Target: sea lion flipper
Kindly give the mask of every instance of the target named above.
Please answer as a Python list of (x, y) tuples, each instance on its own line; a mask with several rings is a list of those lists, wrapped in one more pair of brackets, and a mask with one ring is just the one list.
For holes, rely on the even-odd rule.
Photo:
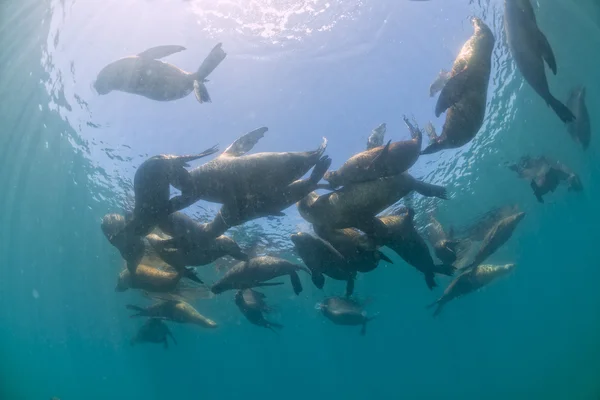
[(311, 174), (310, 179), (311, 182), (316, 185), (324, 176), (327, 171), (331, 165), (332, 161), (329, 156), (322, 156), (319, 160), (315, 165)]
[(209, 94), (205, 84), (202, 82), (198, 80), (194, 80), (193, 84), (195, 96), (199, 103), (208, 103), (212, 102), (212, 101)]
[(450, 72), (444, 69), (441, 69), (436, 78), (432, 83), (430, 86), (429, 90), (430, 94), (430, 97), (432, 97), (441, 90), (442, 90), (448, 80), (450, 76)]
[(349, 297), (353, 295), (355, 284), (355, 277), (353, 276), (348, 279), (346, 287), (346, 296)]
[(436, 117), (438, 117), (449, 108), (458, 102), (461, 98), (467, 86), (470, 74), (469, 73), (469, 68), (465, 68), (451, 78), (448, 81), (442, 90), (436, 104), (435, 113)]
[(431, 122), (428, 122), (428, 123), (425, 128), (427, 134), (430, 141), (432, 142), (436, 142), (439, 138), (439, 136), (438, 136), (435, 128)]
[(540, 31), (538, 31), (538, 47), (541, 55), (546, 62), (555, 76), (557, 73), (557, 66), (554, 54), (550, 44), (547, 39), (545, 35)]
[(186, 50), (186, 48), (182, 46), (176, 45), (161, 45), (163, 46), (158, 46), (150, 48), (136, 55), (139, 57), (150, 59), (158, 59), (166, 57), (172, 54)]
[(256, 144), (260, 139), (264, 137), (264, 134), (268, 131), (268, 127), (261, 127), (243, 135), (237, 139), (228, 147), (227, 147), (223, 153), (223, 155), (234, 157), (238, 157), (243, 155), (250, 151)]
[[(403, 116), (403, 119), (406, 125), (409, 129), (411, 136), (412, 139), (416, 139), (421, 140), (422, 136), (422, 132), (418, 127), (415, 120), (415, 125), (405, 116)], [(414, 117), (413, 120), (414, 122)]]
[(384, 261), (388, 263), (393, 264), (393, 260), (392, 260), (386, 255), (382, 252), (378, 250), (377, 252), (380, 260)]
[(392, 141), (390, 139), (388, 142), (378, 154), (371, 162), (367, 168), (369, 170), (375, 170), (384, 169), (386, 163), (389, 156), (389, 149)]
[(225, 52), (222, 48), (222, 43), (218, 43), (211, 51), (208, 56), (204, 59), (202, 63), (198, 69), (195, 77), (198, 82), (203, 82), (225, 58), (227, 54)]
[(279, 286), (285, 284), (282, 282), (262, 282), (251, 286), (254, 287), (264, 287)]

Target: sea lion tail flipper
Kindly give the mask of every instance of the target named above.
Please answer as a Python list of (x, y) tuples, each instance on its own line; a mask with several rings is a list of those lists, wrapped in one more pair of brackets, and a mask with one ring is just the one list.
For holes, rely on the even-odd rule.
[(419, 180), (415, 180), (415, 185), (414, 190), (423, 196), (428, 197), (437, 197), (448, 201), (448, 196), (447, 191), (445, 187), (427, 183)]
[(452, 265), (444, 264), (436, 264), (435, 267), (435, 273), (448, 276), (453, 276), (457, 268)]
[(386, 162), (388, 157), (389, 157), (389, 150), (392, 140), (389, 140), (385, 146), (383, 148), (371, 162), (367, 168), (367, 169), (371, 170), (375, 170), (379, 168), (384, 168)]
[(367, 321), (363, 322), (360, 333), (361, 336), (365, 336), (366, 334), (366, 328), (367, 322), (365, 322)]
[(219, 151), (219, 146), (218, 144), (200, 153), (192, 155), (184, 156), (179, 157), (178, 160), (181, 162), (182, 166), (189, 167), (188, 162), (196, 160), (213, 154)]
[(135, 305), (133, 305), (129, 304), (124, 307), (129, 310), (136, 311), (137, 313), (131, 315), (130, 318), (132, 318), (146, 316), (146, 314), (145, 309)]
[(426, 283), (429, 289), (432, 290), (436, 287), (437, 287), (437, 284), (435, 280), (435, 276), (434, 272), (430, 271), (424, 274)]
[(430, 97), (432, 97), (441, 90), (442, 90), (444, 86), (448, 80), (450, 76), (450, 72), (444, 69), (441, 69), (436, 78), (431, 84), (429, 89), (430, 93)]
[(436, 308), (432, 315), (435, 317), (439, 315), (441, 312), (445, 303), (443, 300), (443, 296), (442, 298), (440, 298), (434, 302), (426, 306), (427, 309), (432, 309), (430, 308), (436, 307)]
[(234, 157), (238, 157), (243, 155), (250, 151), (264, 135), (268, 131), (268, 127), (260, 127), (245, 134), (240, 137), (233, 142), (230, 146), (226, 148), (223, 154)]
[(166, 57), (173, 54), (187, 49), (183, 46), (175, 45), (161, 45), (163, 46), (158, 46), (150, 48), (136, 55), (141, 58), (152, 59), (158, 59)]
[(544, 203), (543, 197), (539, 191), (539, 187), (535, 179), (533, 179), (532, 181), (531, 179), (530, 185), (538, 202), (540, 203)]
[(168, 335), (172, 340), (175, 345), (178, 345), (177, 341), (174, 336), (170, 330), (170, 328), (167, 332)]
[(264, 287), (279, 286), (285, 284), (282, 282), (263, 282), (251, 286), (254, 287)]
[(227, 54), (225, 52), (222, 48), (222, 43), (218, 43), (211, 51), (207, 57), (205, 58), (195, 74), (195, 79), (198, 81), (203, 82), (225, 58)]
[(348, 279), (346, 287), (346, 297), (350, 297), (354, 293), (355, 281), (355, 277), (353, 276)]
[(548, 66), (555, 76), (557, 73), (557, 66), (554, 54), (552, 48), (549, 43), (546, 37), (542, 32), (538, 30), (538, 47), (543, 58), (546, 62)]
[(465, 68), (447, 81), (441, 92), (436, 104), (435, 113), (436, 117), (438, 117), (449, 108), (458, 102), (461, 98), (467, 86), (470, 74), (469, 72), (469, 68)]
[(377, 253), (379, 257), (380, 261), (384, 261), (390, 264), (393, 264), (393, 260), (389, 258), (386, 254), (378, 250)]
[(547, 103), (553, 110), (561, 120), (565, 123), (571, 122), (575, 120), (575, 116), (574, 115), (569, 108), (560, 101), (551, 95), (546, 99)]
[(313, 168), (310, 178), (311, 183), (317, 185), (319, 181), (323, 178), (325, 174), (331, 165), (332, 161), (329, 156), (322, 156)]
[(435, 128), (431, 122), (430, 120), (425, 127), (425, 130), (429, 139), (430, 142), (436, 142), (439, 138)]
[(199, 103), (208, 103), (212, 102), (212, 101), (209, 94), (205, 84), (202, 82), (198, 80), (194, 80), (193, 84), (195, 96)]
[(295, 294), (298, 295), (302, 292), (303, 288), (299, 277), (297, 273), (298, 272), (293, 271), (288, 275), (290, 276), (290, 280)]
[(188, 279), (195, 282), (202, 284), (205, 283), (197, 276), (196, 271), (194, 268), (184, 268), (182, 272), (182, 275)]
[[(404, 115), (403, 118), (404, 121), (407, 126), (408, 127), (411, 134), (411, 138), (413, 139), (417, 139), (421, 140), (422, 138), (422, 132), (418, 127), (418, 126), (413, 125), (408, 118)], [(413, 120), (414, 122), (414, 118), (413, 116)]]
[(315, 271), (313, 270), (311, 275), (311, 279), (313, 283), (318, 289), (322, 290), (324, 286), (325, 280), (325, 278), (323, 274), (319, 271)]

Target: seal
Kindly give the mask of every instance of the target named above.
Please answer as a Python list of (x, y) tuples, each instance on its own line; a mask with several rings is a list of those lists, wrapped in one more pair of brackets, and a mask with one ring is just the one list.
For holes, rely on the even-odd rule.
[(498, 207), (494, 207), (490, 209), (482, 214), (477, 216), (473, 222), (464, 227), (460, 227), (456, 229), (456, 235), (472, 241), (483, 241), (489, 232), (497, 223), (503, 219), (519, 212), (519, 206), (516, 204), (511, 204)]
[(136, 311), (136, 313), (130, 316), (131, 318), (138, 317), (147, 317), (165, 319), (175, 322), (185, 324), (191, 324), (200, 326), (206, 328), (215, 328), (218, 326), (216, 322), (202, 315), (192, 306), (186, 302), (182, 301), (165, 300), (144, 308), (134, 305), (129, 304), (125, 307), (130, 310)]
[(168, 349), (168, 336), (176, 344), (178, 343), (169, 328), (161, 319), (155, 318), (150, 318), (140, 327), (137, 333), (130, 341), (131, 346), (140, 343), (163, 343), (165, 349)]
[(184, 180), (190, 176), (184, 167), (189, 167), (188, 162), (214, 154), (219, 150), (217, 145), (198, 154), (181, 156), (171, 155), (158, 155), (145, 160), (136, 171), (134, 178), (135, 205), (132, 218), (127, 225), (128, 232), (133, 235), (146, 236), (158, 223), (172, 213), (183, 207), (170, 199), (170, 182)]
[(392, 260), (379, 250), (375, 242), (366, 235), (353, 228), (339, 229), (329, 229), (323, 226), (315, 225), (313, 228), (318, 236), (333, 246), (346, 260), (348, 265), (345, 269), (365, 273), (370, 272), (377, 268), (380, 261), (384, 261), (388, 263), (393, 264)]
[(105, 95), (114, 90), (142, 96), (152, 100), (161, 101), (170, 101), (179, 99), (188, 96), (193, 90), (199, 103), (212, 102), (205, 84), (210, 73), (225, 59), (226, 55), (222, 48), (222, 44), (218, 43), (212, 50), (195, 73), (189, 73), (171, 64), (160, 61), (159, 59), (187, 49), (183, 46), (173, 45), (167, 45), (154, 47), (136, 55), (122, 58), (107, 65), (99, 73), (93, 85), (98, 94)]
[(262, 327), (267, 328), (276, 333), (275, 329), (282, 329), (283, 325), (269, 321), (264, 317), (264, 313), (269, 313), (272, 309), (267, 306), (264, 300), (266, 295), (260, 292), (255, 291), (251, 289), (238, 290), (235, 295), (235, 303), (236, 305), (248, 321), (253, 324)]
[(367, 141), (367, 147), (366, 145), (367, 151), (377, 147), (383, 146), (383, 143), (387, 127), (386, 123), (382, 123), (372, 131)]
[(453, 265), (457, 260), (457, 248), (459, 241), (452, 239), (452, 232), (450, 235), (446, 233), (441, 223), (435, 218), (433, 214), (429, 214), (429, 219), (430, 221), (427, 227), (427, 238), (434, 248), (434, 252), (437, 258), (442, 261), (443, 264), (448, 265)]
[(176, 292), (180, 280), (184, 277), (198, 283), (203, 283), (196, 275), (194, 269), (185, 269), (182, 273), (168, 268), (156, 268), (143, 264), (139, 264), (135, 272), (135, 276), (133, 280), (129, 269), (124, 269), (119, 275), (115, 291), (122, 292), (128, 289), (139, 289), (155, 293), (161, 293)]
[(495, 40), (490, 28), (480, 18), (472, 18), (474, 33), (464, 45), (455, 61), (449, 78), (443, 88), (438, 98), (435, 110), (436, 118), (446, 111), (446, 117), (441, 136), (437, 136), (434, 131), (429, 130), (430, 143), (420, 154), (431, 154), (446, 149), (458, 148), (470, 142), (478, 132), (483, 123), (485, 115), (488, 88), (492, 62), (491, 58)]
[(230, 145), (223, 153), (216, 158), (188, 172), (189, 176), (186, 180), (187, 184), (181, 181), (171, 182), (173, 186), (181, 191), (179, 203), (190, 205), (199, 200), (224, 204), (230, 204), (234, 209), (238, 208), (237, 203), (249, 195), (259, 193), (264, 193), (286, 186), (302, 177), (320, 160), (327, 146), (327, 141), (324, 137), (321, 146), (316, 150), (304, 152), (286, 152), (282, 153), (270, 152), (246, 155), (268, 129), (264, 127), (255, 130), (243, 136)]
[(354, 284), (356, 276), (356, 271), (350, 270), (347, 260), (329, 243), (320, 238), (313, 236), (309, 234), (300, 232), (296, 234), (291, 234), (291, 239), (294, 244), (297, 253), (311, 272), (311, 278), (315, 286), (319, 289), (323, 289), (325, 281), (325, 275), (335, 280), (347, 281), (346, 295), (351, 296), (354, 290)]
[(386, 145), (373, 148), (354, 155), (337, 170), (326, 173), (324, 179), (329, 182), (332, 188), (335, 188), (353, 183), (357, 183), (374, 180), (378, 178), (397, 175), (406, 171), (415, 164), (419, 157), (422, 143), (422, 133), (419, 129), (412, 125), (405, 115), (404, 120), (411, 133), (412, 139), (407, 141), (393, 142), (389, 141)]
[(303, 289), (297, 271), (301, 270), (310, 273), (306, 267), (300, 266), (283, 259), (269, 256), (254, 257), (247, 261), (238, 263), (225, 273), (222, 278), (212, 285), (211, 290), (214, 294), (219, 294), (225, 291), (236, 289), (241, 290), (256, 287), (276, 286), (283, 284), (280, 282), (265, 282), (284, 275), (289, 275), (295, 294), (299, 295)]
[(556, 161), (550, 160), (543, 156), (537, 157), (523, 156), (518, 164), (509, 165), (509, 168), (514, 171), (522, 178), (531, 180), (530, 185), (539, 203), (544, 203), (543, 196), (550, 192), (554, 192), (560, 183), (564, 181), (567, 184), (569, 191), (575, 191), (579, 192), (583, 190), (583, 186), (579, 177), (563, 164)]
[(131, 274), (135, 274), (136, 268), (144, 256), (146, 248), (143, 238), (130, 232), (125, 230), (127, 223), (125, 217), (119, 214), (112, 213), (104, 216), (101, 223), (101, 230), (110, 243), (119, 251), (121, 256), (126, 262), (127, 268)]
[(360, 334), (363, 336), (366, 335), (366, 324), (376, 317), (369, 317), (363, 307), (358, 301), (349, 298), (335, 297), (328, 297), (323, 302), (317, 305), (324, 316), (335, 324), (339, 325), (354, 326), (361, 326)]
[(519, 212), (502, 219), (488, 232), (481, 245), (471, 264), (463, 269), (467, 270), (472, 269), (481, 264), (490, 256), (494, 253), (510, 239), (520, 221), (525, 217), (525, 212)]
[(395, 252), (410, 265), (415, 268), (424, 275), (427, 286), (431, 290), (438, 285), (435, 281), (435, 274), (440, 274), (450, 276), (454, 274), (456, 268), (450, 264), (435, 264), (426, 242), (419, 234), (414, 225), (414, 210), (410, 207), (407, 213), (400, 215), (392, 215), (379, 218), (387, 229), (387, 236), (381, 235), (378, 244), (386, 246)]
[(553, 110), (560, 119), (565, 123), (572, 121), (576, 118), (568, 108), (551, 94), (546, 76), (544, 60), (555, 76), (557, 72), (557, 66), (555, 57), (551, 46), (543, 32), (538, 27), (533, 7), (530, 0), (504, 0), (504, 26), (509, 49), (516, 64), (523, 77), (534, 90)]
[(319, 182), (331, 164), (331, 159), (327, 156), (323, 156), (319, 160), (308, 178), (297, 180), (286, 186), (282, 187), (274, 187), (270, 190), (265, 192), (252, 194), (245, 197), (239, 198), (235, 205), (227, 203), (223, 205), (214, 220), (205, 226), (205, 232), (210, 237), (224, 233), (231, 227), (238, 226), (255, 219), (268, 216), (286, 216), (282, 211), (296, 203), (318, 188)]
[(589, 146), (591, 138), (591, 124), (589, 114), (585, 103), (586, 93), (586, 88), (583, 86), (578, 86), (573, 88), (567, 102), (567, 106), (575, 116), (575, 120), (568, 124), (567, 128), (569, 133), (574, 140), (582, 146), (584, 150), (587, 150)]
[(297, 204), (300, 215), (307, 221), (315, 225), (322, 225), (332, 229), (357, 228), (371, 236), (378, 234), (376, 229), (382, 225), (375, 217), (376, 215), (397, 202), (410, 192), (415, 191), (424, 196), (447, 199), (446, 189), (440, 186), (429, 184), (416, 179), (407, 173), (397, 175), (345, 186), (339, 190), (319, 196), (316, 192), (312, 192)]
[(427, 308), (437, 307), (432, 316), (438, 316), (446, 304), (452, 300), (473, 292), (483, 287), (488, 285), (494, 281), (511, 273), (515, 268), (515, 264), (507, 264), (502, 266), (490, 265), (480, 265), (471, 270), (463, 272), (452, 281), (446, 289), (441, 297), (433, 303), (427, 306)]

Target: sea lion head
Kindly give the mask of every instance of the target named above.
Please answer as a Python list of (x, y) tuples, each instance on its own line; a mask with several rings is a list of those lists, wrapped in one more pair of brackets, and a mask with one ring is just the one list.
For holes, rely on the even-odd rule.
[(302, 232), (298, 232), (300, 233), (295, 233), (290, 236), (291, 240), (297, 248), (310, 248), (310, 246), (314, 243), (315, 239), (314, 237), (313, 237), (309, 234)]
[(338, 178), (338, 172), (336, 171), (328, 171), (324, 174), (323, 179), (329, 182), (329, 183), (332, 188), (336, 188), (340, 186), (337, 182)]
[(479, 18), (473, 17), (471, 21), (474, 28), (474, 35), (485, 38), (485, 43), (490, 50), (493, 48), (495, 40), (494, 36), (490, 28)]
[(312, 214), (310, 209), (311, 207), (319, 197), (317, 193), (313, 191), (304, 198), (297, 203), (297, 207), (300, 214), (302, 218), (311, 223), (314, 223), (314, 218), (312, 218)]
[(250, 257), (244, 253), (236, 241), (226, 236), (222, 236), (218, 238), (219, 244), (224, 252), (228, 255), (238, 260), (247, 261)]
[(101, 228), (104, 234), (108, 240), (112, 243), (114, 237), (118, 235), (126, 225), (126, 218), (119, 214), (114, 213), (112, 214), (106, 214), (103, 218), (101, 224)]
[(127, 65), (123, 62), (116, 61), (108, 65), (101, 70), (93, 84), (94, 89), (96, 90), (98, 94), (103, 95), (110, 93), (111, 91), (119, 88), (125, 83), (123, 78)]
[(577, 175), (573, 174), (567, 179), (568, 186), (568, 190), (570, 191), (574, 191), (579, 192), (583, 191), (583, 187), (582, 183), (580, 179)]

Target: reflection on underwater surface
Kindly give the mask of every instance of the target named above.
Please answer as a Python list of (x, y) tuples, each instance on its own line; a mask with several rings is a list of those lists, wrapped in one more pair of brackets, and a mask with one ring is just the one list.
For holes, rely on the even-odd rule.
[[(3, 200), (0, 284), (1, 339), (4, 364), (0, 371), (0, 397), (9, 399), (68, 398), (178, 398), (255, 396), (385, 398), (400, 394), (408, 398), (593, 398), (597, 396), (599, 304), (595, 288), (595, 227), (598, 215), (592, 201), (597, 195), (594, 138), (585, 152), (517, 71), (503, 35), (503, 2), (390, 2), (254, 1), (242, 7), (237, 2), (167, 1), (92, 4), (63, 1), (2, 3), (0, 13), (2, 124)], [(189, 303), (220, 326), (212, 330), (167, 323), (179, 343), (167, 352), (149, 345), (130, 348), (128, 343), (141, 324), (129, 319), (124, 304), (150, 305), (135, 292), (114, 293), (114, 285), (123, 262), (98, 229), (104, 214), (134, 209), (133, 177), (141, 162), (157, 154), (194, 154), (219, 142), (221, 150), (255, 126), (270, 127), (255, 152), (308, 151), (327, 136), (331, 170), (338, 170), (350, 156), (363, 151), (372, 129), (384, 122), (391, 142), (409, 140), (402, 118), (405, 113), (424, 127), (429, 120), (439, 133), (446, 117), (434, 118), (435, 99), (429, 98), (429, 86), (442, 68), (448, 69), (471, 34), (470, 14), (482, 18), (496, 36), (485, 121), (474, 140), (460, 149), (422, 156), (409, 171), (416, 179), (448, 189), (449, 201), (407, 195), (401, 204), (415, 210), (414, 225), (430, 244), (428, 224), (432, 215), (440, 222), (451, 250), (475, 254), (499, 219), (513, 213), (513, 203), (527, 214), (513, 237), (488, 259), (495, 265), (514, 263), (519, 267), (507, 281), (456, 302), (434, 320), (424, 307), (439, 297), (452, 279), (437, 275), (440, 288), (429, 292), (419, 273), (386, 247), (379, 250), (393, 262), (359, 275), (354, 288), (359, 299), (372, 298), (368, 310), (379, 314), (364, 338), (327, 320), (309, 305), (343, 294), (347, 282), (326, 281), (323, 292), (301, 275), (302, 295), (292, 294), (289, 284), (263, 289), (275, 310), (267, 318), (286, 327), (276, 334), (253, 326), (236, 305), (234, 291)], [(193, 72), (216, 43), (221, 41), (229, 56), (210, 76), (211, 103), (201, 105), (191, 96), (164, 104), (121, 92), (98, 97), (89, 86), (103, 67), (114, 60), (162, 44), (179, 44), (188, 50), (168, 57), (168, 62)], [(552, 94), (566, 103), (573, 86), (585, 85), (590, 118), (594, 120), (599, 82), (595, 79), (599, 13), (594, 2), (569, 3), (557, 0), (536, 5), (537, 21), (551, 43), (558, 66), (558, 75), (547, 74)], [(292, 206), (281, 216), (258, 219), (226, 232), (252, 257), (270, 254), (300, 265), (289, 235), (312, 230)], [(539, 205), (527, 180), (521, 180), (506, 166), (526, 155), (560, 161), (577, 174), (585, 191), (573, 194), (560, 186)], [(220, 258), (213, 267), (199, 267), (196, 272), (210, 286), (235, 262)], [(210, 222), (220, 206), (202, 200), (184, 211), (201, 222)], [(398, 203), (385, 214), (400, 214)], [(373, 250), (360, 240), (360, 251)]]

